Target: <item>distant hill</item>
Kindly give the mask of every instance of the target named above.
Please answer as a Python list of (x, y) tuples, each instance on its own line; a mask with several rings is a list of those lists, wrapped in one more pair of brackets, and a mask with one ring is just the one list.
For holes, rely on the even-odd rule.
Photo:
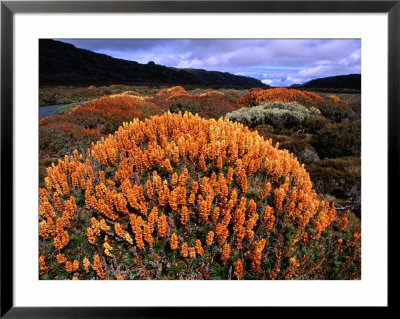
[(256, 79), (249, 77), (234, 75), (226, 72), (212, 71), (208, 71), (200, 69), (182, 69), (167, 67), (150, 62), (146, 64), (140, 64), (137, 62), (118, 59), (102, 54), (95, 53), (91, 51), (77, 48), (73, 45), (58, 41), (47, 39), (39, 39), (39, 79), (40, 85), (61, 84), (109, 84), (154, 85), (189, 85), (231, 87), (261, 87), (265, 88), (269, 86)]
[(349, 75), (343, 75), (327, 77), (322, 78), (314, 79), (303, 84), (298, 85), (293, 85), (290, 87), (299, 88), (315, 88), (338, 89), (352, 89), (361, 90), (361, 74), (351, 74)]

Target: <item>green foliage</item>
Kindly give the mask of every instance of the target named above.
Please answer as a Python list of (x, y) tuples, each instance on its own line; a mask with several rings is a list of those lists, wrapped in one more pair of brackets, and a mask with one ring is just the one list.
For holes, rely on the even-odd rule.
[(361, 124), (359, 120), (354, 122), (344, 123), (334, 125), (330, 125), (316, 133), (317, 141), (314, 146), (321, 158), (334, 158), (346, 156), (360, 156), (361, 146)]
[(344, 158), (326, 159), (311, 163), (306, 163), (306, 170), (310, 173), (310, 177), (317, 192), (321, 194), (329, 194), (335, 197), (328, 200), (335, 200), (335, 202), (339, 202), (339, 200), (345, 200), (342, 205), (350, 208), (352, 212), (353, 212), (360, 217), (361, 211), (361, 159), (358, 157), (342, 157)]
[(187, 111), (193, 114), (195, 114), (199, 113), (201, 107), (200, 103), (196, 101), (192, 101), (191, 99), (180, 99), (180, 100), (176, 102), (170, 106), (170, 112), (173, 113), (177, 113), (181, 112), (183, 113)]
[(308, 132), (309, 133), (314, 134), (320, 130), (326, 127), (330, 122), (328, 119), (321, 115), (312, 115), (305, 118), (302, 124), (302, 128)]
[(55, 115), (62, 115), (71, 111), (72, 111), (72, 110), (76, 105), (75, 103), (71, 103), (61, 107), (55, 111)]
[(318, 105), (318, 109), (319, 109), (322, 115), (329, 119), (338, 123), (347, 118), (354, 113), (353, 112), (350, 108), (344, 108), (335, 104), (327, 102), (320, 102)]
[(295, 102), (288, 103), (278, 102), (272, 102), (270, 103), (264, 103), (250, 108), (244, 107), (236, 111), (231, 112), (225, 115), (227, 118), (233, 121), (239, 122), (252, 127), (263, 124), (269, 124), (276, 128), (290, 128), (299, 126), (308, 116), (321, 114), (317, 108), (307, 108)]

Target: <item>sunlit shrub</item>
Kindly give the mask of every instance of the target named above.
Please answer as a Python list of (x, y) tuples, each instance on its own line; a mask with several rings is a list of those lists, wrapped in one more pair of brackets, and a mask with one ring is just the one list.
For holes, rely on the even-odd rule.
[(257, 89), (243, 95), (237, 100), (237, 104), (242, 107), (250, 107), (258, 105), (265, 102), (272, 102), (279, 101), (287, 103), (292, 102), (296, 102), (306, 107), (314, 107), (320, 109), (322, 114), (330, 119), (331, 117), (325, 115), (325, 112), (320, 108), (322, 107), (326, 108), (330, 105), (334, 109), (345, 109), (350, 110), (347, 105), (331, 99), (326, 99), (312, 92), (303, 91), (294, 89), (282, 88), (271, 88), (269, 89)]
[(135, 91), (129, 90), (122, 93), (124, 95), (138, 96), (140, 97), (143, 96), (141, 93)]
[[(193, 95), (189, 93), (180, 86), (160, 90), (150, 101), (159, 106), (163, 110), (175, 113), (180, 112), (189, 112), (194, 114), (198, 113), (200, 116), (208, 118), (218, 118), (223, 116), (227, 113), (237, 109), (237, 106), (230, 100), (225, 97), (223, 93), (215, 90), (211, 91), (207, 90), (208, 91), (198, 93)], [(198, 91), (195, 90), (194, 93)]]
[(338, 96), (334, 95), (330, 95), (326, 97), (328, 98), (328, 99), (336, 103), (339, 103), (340, 102), (340, 98)]
[(300, 163), (291, 154), (239, 123), (233, 123), (226, 119), (210, 120), (188, 114), (165, 114), (142, 121), (136, 120), (122, 125), (116, 133), (93, 143), (88, 153), (80, 154), (76, 151), (47, 169), (46, 187), (39, 190), (40, 277), (50, 279), (294, 279), (360, 279), (360, 233), (351, 233), (347, 228), (347, 214), (337, 214), (333, 204), (320, 199), (314, 191), (308, 174)]
[(280, 128), (284, 127), (289, 128), (300, 125), (308, 116), (321, 114), (319, 110), (313, 107), (307, 108), (295, 102), (288, 103), (278, 102), (273, 102), (271, 103), (264, 103), (250, 108), (244, 107), (231, 113), (225, 114), (227, 118), (233, 121), (239, 122), (252, 127), (263, 124), (269, 124), (276, 128)]
[(76, 148), (81, 152), (85, 151), (92, 141), (114, 132), (124, 121), (128, 121), (134, 118), (142, 119), (161, 112), (154, 104), (140, 96), (122, 95), (110, 95), (89, 101), (73, 107), (70, 111), (63, 114), (44, 118), (39, 123), (39, 128), (40, 140), (39, 151), (49, 156), (62, 156), (66, 154), (70, 147)]

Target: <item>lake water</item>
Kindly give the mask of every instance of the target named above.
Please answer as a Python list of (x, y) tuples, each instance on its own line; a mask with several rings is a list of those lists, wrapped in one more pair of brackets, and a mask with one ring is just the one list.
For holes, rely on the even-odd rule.
[(55, 115), (53, 114), (57, 111), (56, 110), (63, 106), (65, 106), (65, 104), (60, 104), (62, 105), (56, 105), (40, 106), (39, 109), (39, 120), (45, 117)]

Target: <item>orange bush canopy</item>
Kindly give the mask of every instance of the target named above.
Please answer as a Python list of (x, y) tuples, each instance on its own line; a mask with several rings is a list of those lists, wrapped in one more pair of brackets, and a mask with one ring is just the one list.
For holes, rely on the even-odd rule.
[[(312, 255), (323, 245), (329, 245), (326, 251), (341, 249), (344, 258), (353, 251), (357, 238), (347, 240), (343, 232), (347, 225), (346, 218), (337, 215), (334, 205), (319, 199), (313, 188), (308, 174), (304, 168), (288, 151), (282, 150), (243, 125), (225, 120), (209, 120), (189, 114), (165, 114), (141, 121), (137, 120), (122, 125), (116, 133), (93, 143), (87, 155), (75, 153), (47, 169), (46, 187), (40, 189), (40, 259), (42, 272), (49, 278), (58, 278), (61, 269), (66, 278), (90, 279), (94, 276), (100, 279), (130, 278), (142, 268), (143, 278), (190, 279), (227, 278), (234, 275), (238, 279), (289, 279), (299, 276), (321, 278), (326, 275), (332, 256)], [(310, 260), (323, 270), (314, 273), (314, 267), (309, 267)], [(345, 275), (356, 277), (354, 271)], [(354, 259), (349, 257), (349, 268)], [(121, 266), (115, 270), (115, 262)]]
[(272, 102), (281, 101), (285, 103), (293, 102), (297, 102), (302, 105), (308, 107), (318, 107), (318, 104), (324, 102), (330, 102), (342, 107), (348, 107), (347, 105), (338, 102), (331, 99), (326, 99), (312, 92), (303, 91), (295, 89), (281, 88), (271, 88), (269, 89), (257, 89), (250, 92), (246, 93), (239, 98), (237, 102), (238, 106), (243, 107), (249, 107), (253, 106), (258, 105), (264, 102)]
[(126, 94), (119, 94), (115, 95), (109, 95), (88, 101), (74, 107), (70, 112), (60, 115), (56, 115), (44, 118), (39, 121), (40, 143), (40, 151), (49, 156), (56, 156), (65, 151), (70, 145), (83, 151), (89, 146), (91, 141), (95, 141), (101, 137), (115, 132), (124, 121), (129, 121), (134, 118), (143, 119), (152, 115), (161, 113), (160, 109), (152, 103), (140, 96), (134, 96)]

